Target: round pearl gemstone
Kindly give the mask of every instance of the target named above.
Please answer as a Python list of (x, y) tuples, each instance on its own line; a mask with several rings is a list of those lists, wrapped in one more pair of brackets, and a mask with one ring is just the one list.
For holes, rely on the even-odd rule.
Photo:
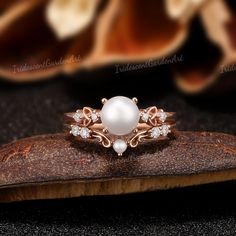
[(114, 143), (113, 145), (113, 149), (119, 154), (117, 155), (122, 155), (123, 152), (127, 149), (127, 145), (125, 141), (121, 139), (117, 139)]
[(121, 96), (117, 96), (110, 99), (104, 104), (102, 109), (101, 112), (101, 120), (103, 125), (111, 134), (118, 135), (125, 135), (130, 133), (138, 124), (140, 115), (139, 114), (139, 110), (137, 106), (134, 101), (126, 97)]

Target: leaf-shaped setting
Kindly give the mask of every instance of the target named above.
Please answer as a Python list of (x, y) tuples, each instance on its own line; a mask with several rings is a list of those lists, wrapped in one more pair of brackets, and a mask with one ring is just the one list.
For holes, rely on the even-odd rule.
[(83, 121), (83, 125), (86, 126), (90, 125), (92, 120), (91, 121), (91, 116), (93, 112), (93, 109), (89, 107), (84, 107), (83, 110), (83, 114), (85, 118)]
[(148, 114), (149, 114), (150, 117), (148, 121), (149, 121), (149, 122), (152, 126), (156, 126), (158, 124), (157, 113), (158, 115), (158, 110), (156, 106), (151, 106), (153, 107), (150, 107), (146, 109)]
[(152, 119), (156, 117), (157, 115), (158, 110), (156, 106), (151, 106), (153, 107), (149, 107), (147, 110), (147, 113), (150, 114), (151, 118)]

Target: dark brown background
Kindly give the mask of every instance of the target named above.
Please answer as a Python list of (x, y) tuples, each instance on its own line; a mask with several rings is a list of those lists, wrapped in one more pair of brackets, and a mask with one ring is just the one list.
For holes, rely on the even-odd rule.
[[(0, 235), (16, 235), (131, 235), (231, 235), (236, 233), (236, 182), (229, 182), (188, 188), (120, 196), (85, 197), (76, 199), (41, 201), (6, 204), (0, 204)], [(0, 82), (0, 143), (3, 144), (15, 139), (38, 134), (60, 132), (62, 125), (63, 113), (74, 110), (78, 107), (86, 105), (100, 107), (100, 98), (118, 95), (132, 96), (138, 96), (140, 106), (148, 106), (154, 104), (168, 110), (177, 112), (178, 128), (182, 130), (200, 130), (215, 131), (236, 134), (236, 109), (234, 104), (229, 102), (235, 101), (235, 93), (208, 93), (194, 97), (186, 96), (177, 92), (171, 81), (167, 68), (163, 67), (133, 72), (115, 74), (115, 65), (107, 68), (91, 72), (84, 71), (72, 77), (61, 76), (49, 82), (19, 85)]]

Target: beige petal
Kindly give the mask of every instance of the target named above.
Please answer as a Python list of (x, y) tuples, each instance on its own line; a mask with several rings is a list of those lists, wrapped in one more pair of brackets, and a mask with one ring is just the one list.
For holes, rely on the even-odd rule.
[(196, 9), (206, 0), (166, 0), (166, 7), (167, 13), (171, 18), (175, 19), (179, 19), (183, 21), (186, 21), (193, 16), (196, 11)]
[(46, 18), (50, 26), (53, 30), (59, 39), (64, 39), (73, 36), (77, 34), (87, 27), (92, 21), (95, 14), (96, 7), (98, 3), (98, 0), (51, 0), (48, 5), (46, 11)]

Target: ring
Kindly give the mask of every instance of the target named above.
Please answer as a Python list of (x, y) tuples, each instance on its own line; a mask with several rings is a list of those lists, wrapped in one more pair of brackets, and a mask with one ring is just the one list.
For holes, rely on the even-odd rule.
[(83, 109), (79, 109), (75, 112), (65, 113), (65, 129), (66, 133), (71, 135), (78, 139), (95, 139), (105, 147), (108, 148), (112, 146), (120, 157), (126, 150), (128, 146), (133, 148), (143, 141), (166, 139), (174, 126), (175, 126), (175, 122), (173, 118), (174, 112), (165, 112), (161, 109), (159, 109), (155, 106), (149, 107), (145, 109), (139, 109), (137, 105), (138, 100), (135, 98), (131, 99), (123, 96), (116, 96), (108, 100), (104, 98), (102, 101), (103, 106), (101, 110), (88, 107), (84, 107)]

